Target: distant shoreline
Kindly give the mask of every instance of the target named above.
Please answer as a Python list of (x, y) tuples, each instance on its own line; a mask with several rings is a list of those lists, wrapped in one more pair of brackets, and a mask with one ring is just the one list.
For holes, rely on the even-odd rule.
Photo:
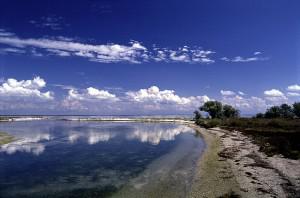
[(109, 118), (103, 117), (97, 117), (93, 118), (93, 117), (88, 118), (80, 117), (77, 118), (72, 116), (65, 116), (65, 118), (56, 118), (51, 116), (47, 116), (31, 117), (32, 116), (25, 117), (22, 116), (18, 117), (1, 117), (0, 121), (6, 122), (17, 121), (24, 121), (45, 120), (53, 120), (74, 121), (85, 121), (106, 122), (170, 122), (189, 123), (193, 123), (193, 122), (190, 118), (176, 117), (136, 117), (132, 118), (126, 117), (107, 117)]

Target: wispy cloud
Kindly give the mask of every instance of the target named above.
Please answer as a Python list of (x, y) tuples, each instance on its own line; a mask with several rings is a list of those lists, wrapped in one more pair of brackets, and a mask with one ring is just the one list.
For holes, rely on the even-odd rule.
[(243, 96), (246, 95), (244, 92), (240, 91), (238, 91), (238, 94)]
[(254, 51), (254, 55), (259, 55), (263, 53), (259, 51), (256, 51), (255, 53)]
[(288, 91), (287, 96), (292, 97), (300, 97), (300, 93), (294, 92), (289, 92)]
[(211, 58), (211, 55), (215, 53), (214, 51), (209, 50), (205, 50), (200, 47), (197, 47), (191, 48), (187, 46), (184, 46), (177, 49), (159, 48), (155, 46), (154, 47), (151, 54), (152, 59), (158, 62), (177, 62), (198, 63), (213, 63), (216, 61)]
[[(143, 43), (136, 41), (132, 41), (127, 44), (116, 44), (112, 43), (102, 44), (96, 44), (86, 43), (81, 40), (80, 42), (76, 39), (59, 36), (58, 37), (30, 38), (21, 38), (12, 33), (7, 32), (3, 29), (0, 29), (0, 44), (4, 45), (4, 47), (0, 48), (0, 53), (5, 54), (11, 53), (20, 54), (29, 54), (37, 56), (79, 57), (84, 58), (90, 61), (102, 63), (113, 63), (124, 62), (137, 64), (142, 63), (160, 62), (163, 63), (179, 63), (202, 64), (211, 64), (216, 62), (216, 52), (212, 50), (208, 50), (201, 47), (194, 46), (194, 47), (185, 46), (176, 48), (160, 47), (154, 44), (150, 47), (146, 47)], [(223, 61), (229, 62), (244, 63), (258, 61), (264, 61), (270, 58), (262, 55), (262, 52), (256, 50), (251, 57), (246, 57), (238, 56), (231, 58), (226, 57), (220, 58)]]
[(7, 31), (4, 29), (0, 29), (0, 35), (1, 37), (5, 37), (14, 36), (15, 34)]
[(68, 26), (68, 24), (64, 22), (64, 18), (59, 16), (52, 15), (48, 16), (42, 17), (41, 18), (33, 20), (31, 20), (28, 22), (36, 27), (41, 28), (48, 28), (52, 30), (60, 30), (64, 28), (62, 27)]
[(138, 41), (131, 41), (128, 45), (114, 44), (109, 43), (100, 45), (78, 42), (72, 39), (63, 37), (49, 38), (30, 38), (26, 39), (20, 38), (14, 35), (6, 36), (0, 36), (0, 44), (9, 46), (10, 48), (15, 50), (15, 53), (23, 51), (36, 56), (40, 56), (49, 55), (63, 57), (80, 57), (88, 59), (90, 61), (105, 63), (127, 62), (131, 63), (154, 62), (177, 63), (175, 62), (183, 63), (181, 62), (190, 63), (198, 63), (207, 64), (216, 62), (210, 57), (216, 52), (209, 50), (205, 50), (200, 47), (191, 48), (187, 46), (177, 48), (177, 49), (162, 48), (154, 47), (148, 48)]
[(75, 87), (70, 85), (56, 84), (52, 84), (49, 86), (58, 87), (62, 89), (65, 90), (77, 89)]
[(78, 56), (87, 58), (92, 61), (102, 62), (106, 63), (117, 62), (129, 62), (136, 63), (140, 62), (141, 55), (148, 50), (138, 42), (132, 42), (129, 46), (114, 44), (98, 45), (94, 45), (75, 42), (70, 41), (66, 41), (46, 39), (23, 39), (16, 37), (0, 37), (0, 43), (12, 46), (23, 49), (27, 49), (28, 51), (33, 47), (40, 50), (39, 53), (54, 55), (59, 56)]
[(232, 91), (228, 90), (221, 90), (220, 92), (222, 96), (229, 96), (236, 95), (236, 93)]
[(247, 62), (264, 61), (269, 60), (269, 57), (264, 56), (260, 56), (262, 55), (262, 52), (257, 51), (255, 52), (254, 52), (252, 56), (248, 57), (236, 56), (232, 58), (224, 57), (221, 58), (221, 60), (228, 62), (245, 62), (243, 63)]
[(0, 54), (10, 54), (8, 53), (17, 54), (22, 54), (26, 53), (26, 51), (18, 48), (0, 48)]

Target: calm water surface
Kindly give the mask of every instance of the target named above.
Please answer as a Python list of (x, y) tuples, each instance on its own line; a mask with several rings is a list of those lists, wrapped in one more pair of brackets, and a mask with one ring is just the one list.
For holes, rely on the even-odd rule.
[[(0, 123), (0, 131), (4, 131), (17, 137), (17, 141), (0, 147), (0, 198), (12, 197), (107, 197), (116, 194), (123, 188), (139, 191), (149, 188), (151, 182), (151, 176), (157, 178), (169, 171), (171, 176), (178, 168), (181, 177), (186, 177), (190, 181), (194, 165), (204, 147), (204, 143), (202, 139), (196, 136), (194, 131), (186, 126), (163, 123), (120, 123), (98, 122), (54, 121), (36, 121)], [(188, 157), (189, 163), (184, 167), (177, 164)], [(142, 176), (144, 182), (139, 184), (139, 180)], [(182, 170), (188, 170), (182, 176)], [(167, 163), (174, 164), (173, 167)], [(162, 172), (163, 167), (167, 167)], [(186, 185), (183, 189), (187, 189)]]

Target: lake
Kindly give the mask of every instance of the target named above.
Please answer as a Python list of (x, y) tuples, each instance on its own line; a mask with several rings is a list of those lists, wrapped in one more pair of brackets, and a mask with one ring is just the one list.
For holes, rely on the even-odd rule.
[(203, 139), (192, 129), (186, 126), (170, 123), (132, 123), (64, 121), (54, 120), (42, 120), (38, 121), (32, 121), (0, 123), (0, 130), (15, 136), (17, 140), (15, 142), (0, 146), (0, 198), (28, 197), (32, 198), (51, 197), (147, 197), (154, 193), (161, 196), (173, 195), (177, 197), (185, 197), (189, 192), (195, 169), (200, 156), (205, 147)]

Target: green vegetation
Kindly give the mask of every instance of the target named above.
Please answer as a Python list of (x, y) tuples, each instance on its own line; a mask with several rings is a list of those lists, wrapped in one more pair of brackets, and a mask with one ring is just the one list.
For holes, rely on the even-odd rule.
[[(294, 159), (300, 159), (300, 145), (299, 141), (300, 137), (300, 103), (294, 103), (292, 106), (285, 104), (278, 106), (274, 106), (267, 109), (265, 113), (258, 113), (254, 118), (240, 118), (238, 113), (239, 111), (230, 106), (226, 107), (228, 105), (222, 105), (220, 102), (214, 101), (205, 104), (199, 108), (201, 111), (205, 111), (210, 115), (206, 119), (200, 116), (195, 113), (194, 119), (197, 125), (207, 128), (219, 127), (228, 130), (235, 130), (243, 132), (244, 134), (253, 138), (254, 143), (260, 146), (260, 150), (271, 156), (275, 154), (281, 154), (286, 157)], [(197, 111), (200, 115), (202, 114)]]
[(300, 118), (300, 102), (296, 102), (291, 106), (287, 104), (283, 104), (279, 106), (273, 106), (268, 109), (267, 110), (265, 113), (259, 113), (254, 117), (259, 118), (290, 118), (288, 119), (295, 118)]
[[(199, 108), (200, 111), (204, 111), (208, 113), (210, 117), (210, 118), (214, 119), (216, 118), (220, 119), (225, 118), (232, 118), (239, 117), (239, 111), (231, 106), (229, 105), (224, 105), (220, 102), (216, 101), (209, 101), (207, 102)], [(194, 114), (195, 114), (195, 118), (196, 120), (202, 117), (200, 112), (199, 111), (195, 111)]]
[(9, 118), (8, 117), (4, 117), (0, 116), (0, 121), (8, 121)]
[(12, 142), (14, 139), (14, 137), (4, 132), (0, 132), (0, 145), (6, 144)]

